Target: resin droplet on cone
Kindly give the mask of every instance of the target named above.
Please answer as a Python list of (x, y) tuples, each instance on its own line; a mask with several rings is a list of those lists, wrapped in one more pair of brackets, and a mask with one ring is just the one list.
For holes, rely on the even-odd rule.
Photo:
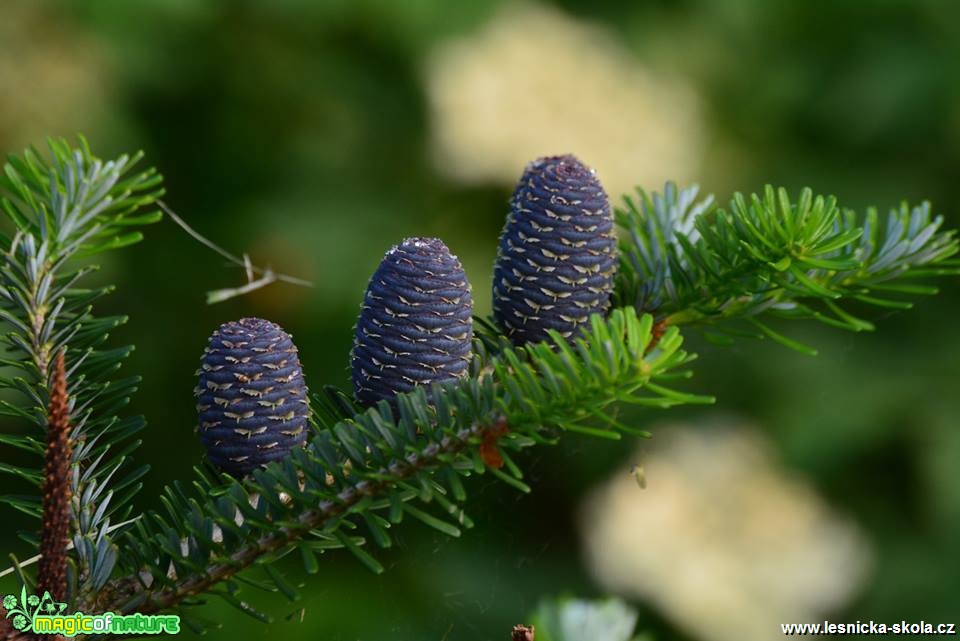
[(296, 347), (287, 333), (275, 323), (258, 318), (246, 318), (222, 324), (210, 338), (202, 359), (196, 391), (199, 419), (198, 431), (210, 462), (223, 471), (239, 477), (269, 462), (285, 458), (293, 448), (303, 446), (306, 440), (310, 412), (306, 388)]
[(578, 329), (587, 322), (591, 313), (604, 313), (608, 307), (617, 265), (616, 240), (608, 198), (595, 173), (572, 155), (540, 158), (528, 165), (516, 188), (510, 203), (510, 211), (502, 233), (494, 272), (493, 299), (494, 317), (499, 327), (516, 344), (546, 340), (548, 329), (554, 329), (567, 338), (574, 338)]
[(353, 387), (357, 401), (367, 407), (383, 399), (390, 401), (399, 393), (411, 391), (415, 386), (455, 380), (466, 375), (471, 357), (472, 327), (472, 299), (470, 286), (460, 262), (440, 240), (431, 238), (410, 238), (388, 251), (370, 280), (356, 327), (354, 347), (351, 358)]

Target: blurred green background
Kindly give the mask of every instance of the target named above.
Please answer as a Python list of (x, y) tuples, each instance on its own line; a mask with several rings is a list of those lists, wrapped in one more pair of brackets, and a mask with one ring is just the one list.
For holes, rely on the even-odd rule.
[[(193, 374), (206, 339), (219, 323), (245, 315), (266, 316), (288, 328), (299, 345), (309, 384), (347, 384), (352, 325), (368, 278), (386, 249), (407, 235), (439, 235), (464, 260), (481, 314), (489, 312), (489, 278), (512, 181), (535, 155), (574, 152), (594, 166), (616, 200), (634, 184), (658, 190), (665, 178), (697, 183), (723, 200), (736, 190), (757, 190), (766, 182), (831, 194), (853, 208), (929, 199), (952, 227), (960, 221), (960, 4), (951, 1), (767, 2), (761, 0), (523, 4), (489, 1), (294, 0), (215, 2), (172, 0), (69, 2), (5, 0), (0, 11), (0, 150), (13, 153), (50, 135), (85, 134), (101, 157), (142, 148), (166, 178), (167, 202), (204, 234), (258, 262), (316, 281), (313, 290), (280, 284), (219, 306), (204, 306), (203, 291), (240, 284), (243, 276), (167, 221), (147, 230), (147, 242), (117, 254), (102, 276), (120, 287), (105, 305), (132, 318), (115, 338), (138, 346), (127, 367), (145, 378), (132, 407), (150, 421), (138, 458), (153, 465), (140, 505), (152, 506), (162, 484), (190, 477), (202, 451), (194, 436)], [(689, 338), (701, 357), (691, 389), (719, 396), (716, 408), (631, 416), (636, 424), (683, 421), (709, 433), (719, 414), (753, 426), (772, 440), (781, 473), (800, 480), (836, 515), (858, 528), (869, 568), (844, 597), (821, 611), (832, 620), (960, 621), (960, 452), (957, 319), (960, 288), (948, 281), (939, 296), (881, 320), (877, 334), (855, 336), (816, 327), (787, 327), (791, 334), (821, 349), (813, 359), (758, 341), (722, 350)], [(199, 613), (224, 625), (212, 638), (353, 640), (504, 639), (545, 594), (605, 595), (609, 587), (583, 558), (581, 507), (591, 490), (632, 460), (634, 445), (571, 437), (560, 448), (532, 452), (525, 461), (534, 494), (524, 497), (486, 478), (473, 480), (470, 512), (478, 526), (461, 540), (447, 540), (414, 523), (399, 528), (399, 546), (380, 554), (389, 572), (376, 578), (346, 555), (333, 555), (305, 582), (303, 604), (262, 603), (279, 621), (265, 627), (216, 602)], [(635, 599), (643, 628), (659, 639), (723, 639), (697, 630), (696, 613)], [(3, 550), (26, 551), (13, 535), (21, 519), (4, 513)], [(632, 535), (637, 547), (653, 546), (671, 533), (639, 529)], [(702, 590), (727, 590), (705, 576)]]

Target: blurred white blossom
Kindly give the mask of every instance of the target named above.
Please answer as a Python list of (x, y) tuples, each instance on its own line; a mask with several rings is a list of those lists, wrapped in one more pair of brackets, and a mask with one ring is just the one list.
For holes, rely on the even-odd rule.
[(537, 4), (507, 4), (479, 32), (443, 44), (431, 54), (427, 67), (427, 87), (432, 109), (435, 153), (439, 169), (455, 179), (470, 183), (498, 182), (513, 185), (528, 161), (543, 155), (573, 153), (596, 169), (613, 200), (637, 187), (659, 188), (667, 178), (686, 183), (698, 178), (698, 160), (702, 152), (702, 128), (697, 99), (688, 84), (677, 78), (658, 77), (640, 65), (609, 30)]
[(859, 529), (829, 508), (809, 484), (780, 467), (770, 446), (757, 431), (741, 428), (696, 428), (657, 429), (659, 448), (641, 460), (649, 487), (643, 491), (626, 468), (588, 498), (582, 516), (586, 555), (596, 578), (607, 590), (639, 599), (655, 607), (685, 631), (705, 641), (768, 641), (781, 635), (780, 623), (818, 622), (844, 605), (866, 577), (871, 553)]

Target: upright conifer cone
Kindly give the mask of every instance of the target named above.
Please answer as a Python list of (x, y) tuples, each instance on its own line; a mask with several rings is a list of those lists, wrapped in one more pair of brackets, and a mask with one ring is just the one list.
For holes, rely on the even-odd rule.
[(353, 387), (357, 401), (364, 405), (372, 405), (383, 399), (392, 400), (397, 393), (408, 392), (416, 386), (458, 379), (466, 374), (471, 356), (472, 326), (472, 302), (471, 289), (460, 262), (438, 238), (409, 238), (388, 251), (370, 280), (355, 331), (355, 340), (351, 358)]
[(258, 318), (245, 318), (223, 324), (213, 333), (203, 354), (196, 393), (199, 418), (198, 432), (211, 463), (225, 472), (240, 477), (269, 462), (285, 458), (293, 448), (302, 446), (306, 440), (309, 416), (307, 391), (296, 347), (287, 333), (275, 323)]
[(517, 186), (510, 203), (510, 211), (501, 236), (493, 282), (493, 309), (496, 322), (515, 344), (541, 341), (548, 337), (547, 330), (554, 329), (567, 338), (574, 338), (579, 327), (585, 324), (592, 313), (604, 313), (608, 307), (617, 265), (616, 240), (608, 197), (594, 172), (572, 155), (539, 158), (528, 165)]

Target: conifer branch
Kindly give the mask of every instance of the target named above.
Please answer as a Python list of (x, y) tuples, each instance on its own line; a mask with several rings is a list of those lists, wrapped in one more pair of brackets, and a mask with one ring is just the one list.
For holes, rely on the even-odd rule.
[[(129, 454), (139, 444), (133, 437), (144, 425), (140, 417), (122, 418), (117, 414), (137, 386), (137, 377), (113, 378), (131, 347), (103, 348), (110, 331), (127, 320), (123, 317), (94, 317), (91, 304), (113, 288), (84, 289), (85, 281), (97, 266), (79, 263), (79, 259), (134, 244), (143, 238), (137, 227), (159, 221), (159, 212), (139, 213), (159, 196), (161, 179), (154, 170), (132, 171), (140, 154), (103, 161), (92, 155), (83, 138), (75, 148), (60, 139), (50, 139), (47, 157), (32, 149), (9, 159), (0, 178), (0, 207), (15, 227), (12, 237), (0, 236), (0, 317), (5, 331), (0, 337), (4, 369), (0, 376), (0, 386), (18, 394), (0, 403), (0, 412), (32, 428), (16, 434), (0, 434), (0, 443), (23, 450), (43, 459), (48, 450), (48, 426), (60, 424), (51, 412), (63, 409), (50, 386), (50, 366), (54, 355), (63, 353), (70, 366), (64, 373), (71, 392), (71, 455), (68, 493), (54, 492), (50, 501), (69, 501), (72, 552), (78, 571), (75, 588), (82, 594), (69, 594), (64, 600), (98, 590), (107, 581), (115, 566), (118, 553), (111, 536), (110, 518), (124, 519), (131, 512), (130, 500), (146, 467), (131, 468)], [(43, 527), (51, 555), (40, 554), (41, 572), (62, 595), (59, 565), (67, 547), (57, 543), (63, 530), (58, 514), (53, 532)], [(33, 496), (4, 495), (0, 501), (39, 519), (44, 518), (42, 493)], [(3, 465), (0, 469), (41, 489), (45, 475), (40, 467)], [(58, 461), (57, 475), (63, 471), (63, 461)], [(39, 545), (33, 534), (24, 535)]]
[(693, 326), (710, 339), (727, 345), (733, 336), (767, 337), (799, 351), (816, 352), (774, 331), (760, 318), (810, 319), (852, 331), (873, 330), (873, 323), (854, 315), (850, 305), (908, 310), (913, 304), (902, 297), (935, 294), (937, 289), (921, 281), (960, 273), (956, 259), (958, 243), (954, 230), (942, 231), (943, 217), (933, 215), (929, 202), (911, 208), (905, 203), (883, 215), (871, 207), (864, 215), (840, 207), (834, 197), (815, 196), (808, 188), (793, 200), (785, 190), (768, 186), (761, 194), (748, 197), (736, 193), (726, 208), (717, 207), (712, 196), (700, 198), (698, 186), (681, 189), (668, 182), (662, 194), (638, 190), (636, 198), (627, 196), (615, 215), (621, 230), (621, 261), (615, 297), (616, 304), (635, 306), (639, 311), (654, 313), (662, 325)]
[(178, 581), (171, 587), (147, 593), (145, 600), (138, 597), (144, 588), (140, 580), (135, 578), (121, 581), (104, 591), (106, 600), (96, 606), (102, 609), (121, 612), (134, 611), (147, 614), (166, 610), (179, 604), (186, 599), (205, 593), (268, 555), (298, 542), (314, 530), (322, 530), (334, 520), (348, 513), (362, 502), (389, 493), (394, 487), (421, 472), (436, 467), (447, 456), (459, 453), (475, 438), (482, 437), (487, 428), (476, 426), (463, 431), (439, 444), (432, 443), (417, 453), (412, 453), (405, 458), (377, 471), (377, 475), (383, 479), (379, 481), (362, 481), (338, 494), (336, 501), (324, 501), (316, 508), (301, 513), (292, 524), (280, 526), (275, 530), (236, 551), (227, 559), (206, 567), (204, 572)]

